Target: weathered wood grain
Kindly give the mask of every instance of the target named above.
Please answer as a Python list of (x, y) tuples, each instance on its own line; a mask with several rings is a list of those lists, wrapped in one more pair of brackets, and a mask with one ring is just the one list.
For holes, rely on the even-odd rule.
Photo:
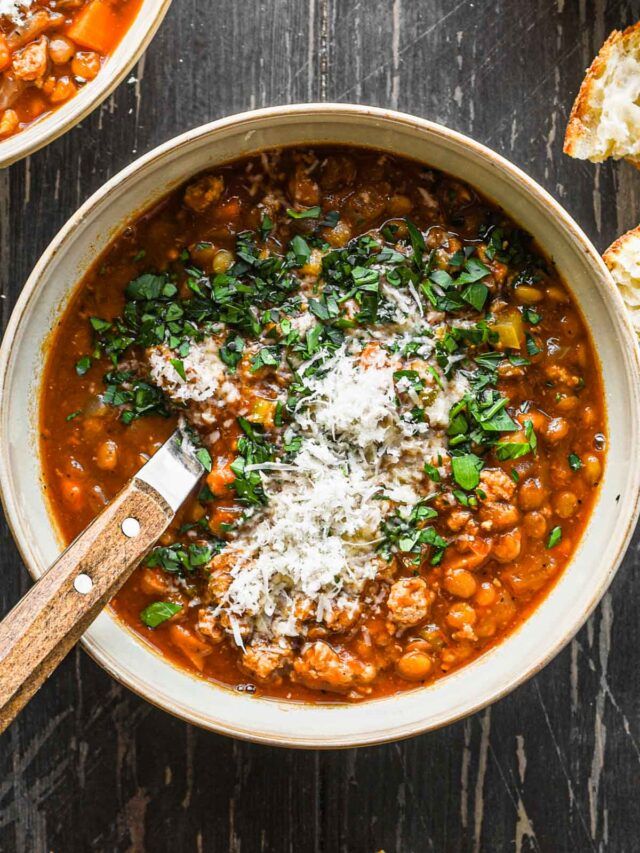
[[(640, 563), (638, 535), (607, 597), (575, 641), (541, 674), (489, 710), (445, 730), (390, 746), (330, 753), (290, 752), (238, 743), (188, 727), (148, 705), (121, 688), (79, 651), (70, 657), (0, 742), (0, 850), (4, 853), (80, 853), (86, 851), (275, 851), (345, 853), (437, 851), (634, 851), (640, 849), (640, 654)], [(485, 142), (521, 166), (559, 198), (603, 250), (616, 234), (640, 222), (640, 173), (621, 163), (597, 167), (563, 158), (560, 146), (568, 112), (585, 67), (609, 30), (640, 19), (640, 0), (252, 0), (174, 0), (173, 7), (138, 71), (83, 126), (0, 176), (0, 309), (3, 325), (33, 262), (72, 210), (108, 177), (143, 152), (190, 126), (246, 108), (296, 101), (341, 100), (392, 106), (446, 123)], [(0, 612), (6, 612), (28, 585), (7, 530), (0, 528)]]

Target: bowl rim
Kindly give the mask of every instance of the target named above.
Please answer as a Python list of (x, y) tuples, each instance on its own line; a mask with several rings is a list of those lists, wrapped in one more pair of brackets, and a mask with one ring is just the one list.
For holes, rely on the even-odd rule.
[[(387, 109), (351, 104), (312, 103), (271, 107), (234, 114), (192, 129), (169, 140), (134, 161), (102, 185), (63, 225), (36, 263), (14, 307), (0, 347), (0, 411), (3, 404), (10, 374), (8, 370), (13, 343), (27, 309), (38, 296), (48, 264), (62, 249), (74, 230), (90, 212), (117, 188), (145, 169), (153, 167), (166, 156), (202, 138), (235, 125), (266, 119), (275, 121), (284, 117), (303, 117), (311, 113), (330, 118), (340, 117), (352, 121), (365, 117), (402, 125), (437, 136), (446, 144), (457, 145), (478, 155), (487, 162), (498, 167), (530, 197), (537, 201), (568, 233), (599, 275), (598, 284), (602, 287), (628, 351), (628, 375), (635, 378), (633, 401), (637, 427), (640, 407), (640, 353), (636, 336), (620, 295), (600, 255), (576, 222), (552, 196), (518, 167), (487, 147), (460, 133), (428, 120)], [(543, 656), (526, 665), (517, 675), (508, 676), (502, 684), (491, 688), (480, 699), (464, 700), (441, 719), (416, 721), (409, 728), (401, 722), (359, 735), (334, 735), (319, 737), (293, 735), (285, 737), (256, 728), (250, 729), (218, 721), (176, 701), (171, 705), (160, 691), (150, 692), (150, 684), (122, 668), (90, 639), (82, 638), (81, 643), (90, 656), (119, 682), (152, 704), (185, 721), (218, 733), (267, 745), (327, 749), (371, 745), (399, 740), (442, 727), (479, 711), (506, 695), (534, 675), (559, 653), (582, 626), (606, 592), (626, 551), (640, 511), (640, 470), (636, 464), (629, 488), (632, 499), (626, 509), (627, 518), (606, 572), (591, 591), (588, 603)], [(32, 579), (38, 578), (26, 533), (22, 526), (7, 464), (0, 464), (0, 500), (19, 552)], [(0, 463), (7, 452), (8, 444), (0, 438)], [(363, 703), (372, 707), (378, 700)]]
[[(49, 114), (31, 124), (24, 130), (0, 142), (0, 169), (5, 168), (43, 148), (73, 128), (103, 103), (123, 80), (146, 50), (168, 11), (173, 0), (143, 0), (138, 11), (116, 47), (106, 60), (98, 76), (73, 97)], [(140, 40), (132, 38), (139, 29), (142, 34)], [(154, 7), (150, 15), (146, 7)]]

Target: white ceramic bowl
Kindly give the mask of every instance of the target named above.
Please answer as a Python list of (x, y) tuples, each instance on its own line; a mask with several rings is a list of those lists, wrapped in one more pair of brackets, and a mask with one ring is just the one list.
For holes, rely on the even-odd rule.
[(393, 697), (344, 706), (308, 705), (252, 697), (200, 680), (166, 662), (105, 611), (83, 637), (84, 646), (109, 673), (148, 700), (185, 720), (230, 735), (266, 743), (304, 747), (338, 747), (391, 741), (441, 726), (479, 709), (507, 693), (547, 663), (577, 631), (606, 590), (627, 547), (638, 513), (639, 483), (640, 377), (636, 342), (620, 298), (598, 254), (574, 222), (550, 196), (513, 165), (473, 141), (440, 126), (407, 115), (363, 107), (325, 104), (266, 109), (228, 118), (187, 133), (144, 156), (107, 183), (70, 219), (38, 262), (16, 306), (0, 351), (0, 485), (9, 522), (31, 576), (38, 577), (59, 553), (60, 546), (41, 487), (37, 442), (36, 408), (46, 339), (77, 281), (128, 219), (196, 172), (263, 149), (284, 144), (328, 143), (369, 144), (393, 153), (410, 156), (466, 180), (495, 201), (539, 240), (571, 287), (589, 323), (602, 366), (609, 418), (609, 456), (599, 498), (578, 552), (547, 598), (510, 637), (469, 665), (430, 686)]
[(81, 89), (77, 95), (51, 113), (36, 121), (26, 129), (0, 142), (0, 168), (5, 167), (47, 145), (77, 124), (105, 100), (130, 71), (150, 42), (169, 8), (172, 0), (143, 0), (140, 10), (114, 51), (106, 60), (98, 76)]

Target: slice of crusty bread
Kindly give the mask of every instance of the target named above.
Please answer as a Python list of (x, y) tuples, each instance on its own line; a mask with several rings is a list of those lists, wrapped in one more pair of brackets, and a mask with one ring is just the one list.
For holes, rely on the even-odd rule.
[(630, 159), (636, 165), (640, 165), (640, 21), (623, 32), (617, 31), (612, 32), (589, 68), (573, 106), (564, 141), (564, 152), (576, 158), (600, 162), (610, 157)]
[(640, 226), (629, 231), (616, 240), (604, 253), (603, 258), (617, 285), (627, 308), (634, 328), (640, 335)]

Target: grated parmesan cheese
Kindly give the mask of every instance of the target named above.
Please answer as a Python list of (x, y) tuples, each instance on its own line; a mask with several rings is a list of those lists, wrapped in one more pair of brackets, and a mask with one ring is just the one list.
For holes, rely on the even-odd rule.
[(187, 401), (202, 402), (215, 398), (220, 408), (228, 403), (237, 401), (240, 397), (240, 392), (219, 356), (219, 345), (215, 338), (210, 337), (201, 342), (192, 344), (188, 355), (181, 359), (186, 378), (182, 378), (171, 362), (176, 355), (165, 346), (151, 347), (147, 352), (152, 380), (174, 401), (183, 402)]
[(303, 399), (304, 409), (297, 419), (303, 430), (310, 431), (315, 427), (330, 432), (335, 441), (337, 436), (355, 443), (361, 448), (384, 442), (391, 420), (397, 416), (394, 398), (393, 372), (398, 367), (385, 358), (385, 353), (380, 349), (373, 363), (366, 369), (353, 357), (346, 356), (344, 347), (333, 361), (332, 367), (325, 376), (305, 382), (311, 392), (311, 397)]
[[(383, 564), (374, 551), (381, 523), (396, 504), (413, 506), (426, 492), (421, 463), (446, 452), (446, 439), (442, 424), (418, 438), (407, 425), (397, 404), (393, 375), (399, 364), (382, 349), (362, 355), (359, 346), (352, 353), (346, 344), (331, 358), (324, 375), (303, 380), (311, 393), (295, 415), (295, 430), (304, 437), (302, 448), (291, 464), (266, 463), (254, 469), (260, 469), (269, 504), (243, 527), (227, 551), (232, 560), (232, 581), (217, 611), (225, 610), (230, 625), (251, 619), (253, 632), (265, 637), (304, 635), (306, 617), (329, 624), (336, 613), (355, 613), (363, 586), (377, 575)], [(441, 392), (443, 412), (463, 393), (461, 384), (451, 383)]]

